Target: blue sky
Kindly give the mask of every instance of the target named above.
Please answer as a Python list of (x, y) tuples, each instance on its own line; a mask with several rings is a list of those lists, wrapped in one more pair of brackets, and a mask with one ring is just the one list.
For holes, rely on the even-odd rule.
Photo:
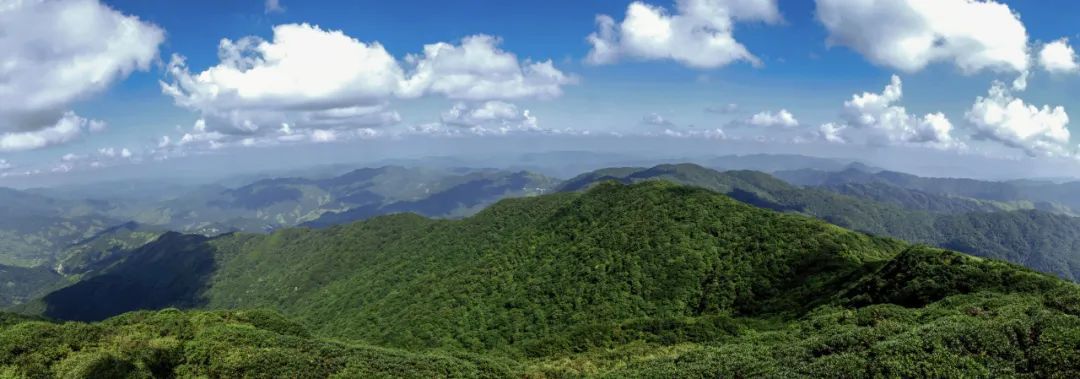
[[(946, 0), (953, 7), (921, 6), (914, 0), (852, 0), (867, 12), (830, 11), (839, 24), (828, 26), (821, 8), (829, 0), (722, 0), (646, 1), (639, 4), (671, 22), (676, 17), (712, 27), (731, 23), (730, 36), (753, 57), (715, 64), (715, 56), (731, 50), (705, 51), (697, 40), (671, 41), (662, 46), (634, 42), (628, 1), (282, 1), (271, 11), (265, 1), (56, 0), (43, 2), (58, 7), (89, 7), (78, 17), (136, 18), (145, 36), (160, 31), (161, 39), (129, 37), (136, 48), (107, 50), (120, 66), (102, 89), (75, 82), (75, 94), (44, 110), (0, 112), (0, 133), (39, 132), (54, 123), (20, 124), (29, 116), (62, 120), (61, 111), (85, 121), (80, 133), (35, 144), (0, 144), (0, 176), (6, 183), (37, 174), (58, 175), (74, 171), (166, 161), (175, 166), (196, 155), (295, 154), (300, 162), (320, 163), (295, 145), (324, 143), (365, 158), (362, 140), (385, 138), (398, 141), (442, 135), (449, 146), (467, 139), (533, 138), (537, 140), (570, 140), (588, 133), (588, 143), (618, 145), (620, 138), (658, 139), (665, 155), (679, 152), (668, 139), (685, 139), (704, 152), (713, 143), (719, 153), (749, 141), (768, 146), (767, 151), (825, 155), (926, 150), (933, 156), (984, 157), (990, 166), (997, 160), (1023, 161), (1043, 168), (1042, 176), (1076, 176), (1076, 143), (1063, 116), (1075, 107), (1080, 73), (1066, 62), (1043, 64), (1040, 53), (1052, 42), (1078, 38), (1074, 18), (1080, 7), (1076, 2)], [(182, 66), (192, 78), (222, 63), (218, 46), (223, 39), (236, 42), (252, 36), (275, 44), (275, 26), (306, 24), (313, 39), (339, 32), (367, 46), (377, 42), (410, 77), (413, 68), (405, 56), (423, 53), (425, 45), (443, 42), (453, 47), (464, 46), (463, 38), (482, 34), (496, 39), (476, 46), (516, 57), (515, 69), (547, 61), (564, 77), (510, 96), (505, 88), (479, 95), (462, 86), (482, 86), (496, 79), (482, 77), (447, 91), (433, 83), (410, 95), (399, 91), (359, 97), (340, 96), (342, 104), (325, 106), (339, 97), (333, 93), (273, 109), (279, 103), (203, 98), (183, 106), (176, 99), (197, 99), (210, 84), (184, 88), (182, 96), (164, 93), (161, 83), (177, 83), (181, 77), (168, 71), (174, 54), (186, 58)], [(873, 47), (859, 46), (863, 27), (913, 22), (942, 43), (921, 62), (875, 58)], [(61, 23), (43, 12), (19, 8), (0, 11), (0, 33), (6, 20), (40, 18), (39, 24), (57, 23), (56, 28), (27, 28), (25, 35), (40, 33), (37, 39), (0, 37), (0, 43), (25, 47), (0, 54), (0, 61), (19, 59), (31, 40), (65, 46), (64, 32), (79, 32), (80, 25)], [(614, 21), (618, 56), (599, 65), (587, 59), (597, 47), (586, 38), (599, 30), (597, 15), (608, 15)], [(297, 112), (341, 110), (356, 105), (365, 113), (333, 125), (310, 126), (296, 120), (307, 117)], [(82, 41), (94, 50), (107, 41), (129, 42), (109, 36), (121, 30), (106, 23), (84, 33), (102, 35)], [(1024, 33), (1021, 43), (1007, 46), (985, 41), (1007, 40), (1013, 23)], [(51, 75), (61, 71), (0, 71), (0, 85), (7, 76)], [(58, 91), (65, 83), (29, 83), (27, 91)], [(976, 110), (977, 97), (986, 97), (998, 80), (999, 95)], [(1030, 74), (1026, 89), (1010, 85), (1024, 70)], [(895, 74), (903, 96), (886, 98)], [(1014, 52), (1023, 49), (1029, 65), (1019, 70)], [(861, 42), (887, 44), (892, 36), (882, 34)], [(842, 131), (828, 139), (823, 124), (831, 124)], [(866, 104), (844, 104), (867, 92)], [(959, 27), (933, 23), (946, 15)], [(690, 5), (720, 13), (690, 13)], [(123, 69), (124, 59), (139, 63), (135, 69)], [(187, 134), (200, 143), (178, 144)], [(781, 109), (798, 121), (783, 121)], [(46, 7), (30, 0), (23, 8)], [(104, 130), (92, 127), (91, 120), (105, 124)], [(308, 138), (287, 138), (302, 130)], [(693, 59), (711, 60), (709, 65), (694, 64)], [(221, 116), (234, 111), (242, 120)], [(256, 132), (240, 125), (255, 123)], [(13, 96), (0, 101), (23, 101)]]

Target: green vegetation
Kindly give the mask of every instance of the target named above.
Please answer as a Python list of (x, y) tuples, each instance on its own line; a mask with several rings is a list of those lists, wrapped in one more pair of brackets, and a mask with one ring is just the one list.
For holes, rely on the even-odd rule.
[[(1002, 259), (1075, 281), (1080, 280), (1080, 227), (1080, 218), (1034, 210), (992, 211), (1024, 207), (1013, 203), (948, 196), (898, 187), (876, 179), (880, 176), (909, 185), (920, 184), (929, 189), (973, 194), (1004, 199), (1008, 189), (987, 189), (981, 192), (974, 187), (981, 182), (963, 179), (942, 179), (922, 178), (896, 173), (871, 174), (860, 170), (847, 170), (834, 186), (821, 188), (806, 188), (793, 186), (766, 174), (750, 171), (719, 172), (691, 164), (662, 165), (651, 168), (625, 168), (601, 170), (568, 180), (561, 186), (560, 190), (580, 190), (608, 179), (628, 183), (657, 180), (666, 180), (705, 188), (726, 194), (745, 203), (774, 210), (809, 215), (843, 227), (878, 235), (895, 237), (912, 242), (928, 244), (989, 258)], [(783, 174), (788, 176), (820, 173), (807, 170)], [(817, 180), (836, 180), (836, 175)]]
[[(93, 324), (10, 321), (0, 334), (0, 365), (12, 375), (114, 374), (108, 371), (224, 377), (294, 376), (529, 377), (873, 377), (987, 376), (1076, 377), (1080, 372), (1080, 287), (1012, 264), (855, 233), (814, 219), (752, 207), (711, 191), (652, 180), (629, 186), (603, 182), (586, 191), (504, 200), (464, 220), (433, 220), (405, 213), (322, 230), (284, 229), (269, 235), (233, 234), (211, 238), (170, 233), (134, 251), (96, 275), (21, 308), (59, 319), (107, 320)], [(296, 324), (272, 313), (239, 311), (137, 312), (106, 319), (130, 311), (172, 307), (211, 309), (277, 309)], [(734, 178), (767, 189), (768, 177), (745, 173)]]
[(510, 378), (511, 367), (508, 363), (462, 354), (422, 354), (313, 339), (303, 327), (273, 312), (255, 311), (181, 312), (173, 309), (156, 312), (134, 312), (95, 324), (66, 323), (60, 324), (0, 316), (0, 377), (113, 378), (194, 377), (232, 378), (241, 377), (338, 378), (374, 377), (400, 377), (421, 378), (444, 377)]

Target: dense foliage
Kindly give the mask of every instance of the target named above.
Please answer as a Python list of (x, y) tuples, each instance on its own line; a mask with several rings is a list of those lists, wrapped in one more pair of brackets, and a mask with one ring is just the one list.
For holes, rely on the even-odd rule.
[(59, 324), (0, 315), (0, 377), (117, 378), (211, 377), (217, 378), (262, 377), (315, 378), (400, 377), (421, 378), (444, 377), (510, 377), (512, 366), (507, 363), (463, 354), (418, 354), (401, 351), (333, 342), (312, 338), (303, 327), (271, 311), (185, 312), (165, 310), (157, 312), (134, 312), (95, 324), (67, 323)]
[[(720, 172), (690, 164), (656, 166), (652, 168), (626, 168), (599, 170), (567, 181), (559, 188), (563, 190), (580, 190), (608, 179), (629, 183), (653, 180), (667, 180), (701, 187), (724, 193), (748, 204), (780, 211), (810, 215), (837, 225), (877, 235), (889, 236), (919, 243), (924, 243), (985, 257), (1005, 260), (1075, 281), (1080, 279), (1080, 218), (1036, 210), (1003, 210), (1026, 207), (1022, 204), (943, 195), (895, 186), (876, 179), (880, 176), (911, 185), (918, 184), (932, 190), (980, 194), (973, 186), (981, 182), (963, 179), (941, 179), (913, 177), (897, 173), (872, 174), (861, 170), (851, 170), (816, 180), (833, 180), (837, 182), (821, 188), (796, 187), (763, 173), (748, 171)], [(983, 191), (983, 196), (992, 197), (987, 191), (999, 194), (1012, 193), (992, 186)], [(805, 170), (786, 173), (789, 177), (799, 175), (817, 175), (818, 171)]]
[[(755, 208), (708, 190), (649, 181), (631, 186), (603, 182), (587, 191), (505, 200), (464, 220), (433, 220), (405, 213), (322, 230), (288, 229), (268, 235), (234, 234), (213, 238), (168, 233), (95, 276), (47, 296), (37, 309), (56, 318), (98, 320), (129, 311), (172, 307), (220, 309), (273, 308), (299, 323), (261, 312), (190, 312), (130, 313), (95, 324), (18, 321), (0, 333), (0, 363), (11, 373), (117, 369), (214, 377), (259, 376), (272, 372), (293, 376), (413, 376), (420, 377), (491, 376), (499, 377), (934, 376), (1080, 376), (1080, 289), (1072, 284), (1007, 263), (854, 233), (817, 220)], [(358, 343), (413, 352), (359, 347)], [(131, 294), (115, 301), (115, 293)]]

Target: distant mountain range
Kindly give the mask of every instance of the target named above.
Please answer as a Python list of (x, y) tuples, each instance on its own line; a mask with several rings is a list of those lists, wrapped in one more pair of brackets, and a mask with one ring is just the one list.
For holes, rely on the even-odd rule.
[[(670, 377), (904, 377), (980, 375), (990, 377), (1080, 376), (1080, 289), (1075, 284), (1006, 263), (854, 232), (802, 215), (781, 213), (745, 204), (750, 199), (791, 212), (880, 206), (884, 212), (904, 209), (817, 189), (801, 189), (761, 173), (742, 171), (721, 173), (688, 164), (640, 169), (603, 170), (566, 183), (558, 193), (504, 200), (461, 220), (435, 220), (412, 214), (389, 215), (327, 229), (287, 228), (268, 234), (232, 233), (214, 237), (169, 232), (76, 283), (19, 306), (18, 311), (65, 320), (108, 320), (96, 323), (50, 323), (8, 315), (0, 316), (0, 359), (16, 375), (45, 376), (55, 372), (113, 376), (346, 377)], [(688, 180), (742, 197), (743, 202), (704, 188), (672, 184), (670, 180)]]
[(939, 195), (1017, 204), (1033, 208), (1061, 213), (1075, 214), (1074, 209), (1080, 209), (1080, 182), (1068, 182), (1062, 183), (1032, 180), (999, 182), (951, 178), (926, 178), (898, 172), (888, 171), (869, 172), (861, 169), (849, 169), (833, 172), (814, 169), (775, 172), (776, 176), (797, 185), (812, 186), (843, 190), (844, 186), (860, 184), (864, 185), (885, 184), (895, 187)]
[[(188, 232), (212, 227), (219, 233), (233, 230), (261, 232), (310, 222), (314, 225), (328, 225), (336, 220), (351, 221), (393, 211), (411, 211), (434, 217), (458, 217), (472, 214), (481, 207), (503, 197), (543, 193), (557, 181), (535, 174), (494, 170), (438, 170), (388, 166), (356, 170), (339, 176), (323, 179), (291, 178), (264, 179), (236, 188), (209, 187), (148, 208), (142, 207), (118, 214), (147, 225), (157, 225), (173, 230)], [(461, 193), (474, 187), (483, 191)]]
[(92, 202), (59, 200), (21, 191), (0, 188), (0, 249), (0, 264), (29, 267), (49, 263), (62, 250), (69, 245), (92, 235), (120, 221), (111, 217), (97, 213), (97, 205)]

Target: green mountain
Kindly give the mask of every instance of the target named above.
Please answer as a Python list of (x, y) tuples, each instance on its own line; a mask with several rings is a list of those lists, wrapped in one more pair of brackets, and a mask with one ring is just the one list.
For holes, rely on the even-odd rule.
[[(54, 373), (122, 367), (166, 373), (218, 376), (261, 376), (269, 366), (277, 376), (350, 376), (349, 366), (382, 376), (479, 376), (475, 369), (497, 377), (815, 377), (1080, 376), (1080, 287), (1015, 265), (859, 234), (800, 215), (787, 215), (746, 205), (716, 192), (655, 181), (628, 186), (604, 182), (584, 191), (505, 200), (463, 220), (434, 220), (404, 213), (322, 230), (284, 229), (269, 235), (233, 234), (212, 238), (169, 233), (135, 251), (105, 271), (21, 308), (61, 319), (96, 320), (134, 310), (173, 307), (214, 309), (273, 308), (298, 321), (310, 335), (273, 316), (262, 322), (229, 313), (138, 313), (93, 324), (16, 323), (0, 332), (0, 366), (17, 375), (33, 369)], [(403, 358), (383, 350), (357, 363), (341, 344), (327, 347), (327, 339), (413, 351)], [(427, 360), (441, 368), (413, 371), (429, 355), (477, 354), (491, 358), (483, 364), (449, 358)], [(162, 352), (129, 346), (172, 346)], [(444, 364), (463, 371), (441, 371)]]
[[(766, 174), (750, 171), (734, 171), (720, 172), (692, 164), (662, 165), (650, 168), (623, 168), (600, 170), (567, 180), (559, 189), (566, 191), (579, 190), (607, 180), (629, 183), (657, 180), (664, 180), (711, 189), (752, 205), (780, 211), (809, 215), (840, 226), (877, 235), (894, 237), (917, 243), (924, 243), (980, 256), (1006, 260), (1075, 281), (1080, 279), (1080, 219), (1036, 210), (989, 211), (1011, 209), (1008, 204), (995, 201), (953, 197), (903, 188), (877, 181), (849, 182), (823, 188), (794, 186)], [(862, 170), (848, 170), (849, 175), (875, 176)], [(968, 180), (955, 180), (953, 186), (970, 185)]]

